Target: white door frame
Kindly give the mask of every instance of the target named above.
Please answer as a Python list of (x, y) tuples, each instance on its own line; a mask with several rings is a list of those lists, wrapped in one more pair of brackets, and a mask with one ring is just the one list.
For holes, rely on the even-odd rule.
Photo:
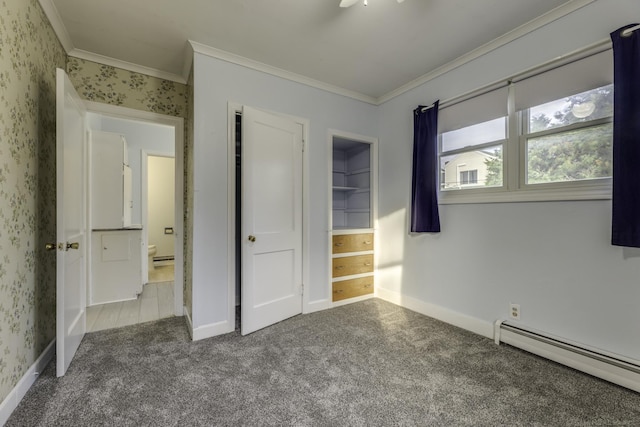
[[(143, 229), (143, 247), (148, 249), (148, 168), (148, 156), (157, 157), (171, 158), (175, 160), (175, 154), (158, 151), (154, 151), (145, 149), (141, 149), (141, 214), (141, 221)], [(148, 275), (149, 269), (147, 252), (143, 258), (142, 262), (143, 272), (143, 283), (148, 283)], [(174, 254), (175, 252), (175, 246), (178, 242), (174, 240)], [(175, 262), (175, 254), (174, 256), (174, 264)]]
[[(91, 101), (86, 102), (88, 112), (104, 116), (170, 126), (174, 127), (175, 142), (174, 146), (175, 158), (175, 223), (174, 227), (175, 239), (175, 266), (174, 289), (174, 314), (181, 317), (184, 313), (183, 291), (184, 273), (183, 269), (184, 259), (183, 251), (184, 231), (184, 131), (184, 118), (171, 116), (119, 106)], [(148, 258), (145, 252), (142, 257)], [(87, 262), (90, 270), (90, 261)]]
[[(227, 239), (228, 253), (228, 314), (227, 321), (233, 331), (235, 323), (236, 287), (236, 260), (235, 256), (236, 244), (235, 240), (236, 220), (236, 184), (235, 133), (236, 129), (235, 122), (235, 113), (242, 113), (243, 103), (228, 102), (228, 169), (228, 190), (227, 195), (228, 217), (228, 235)], [(309, 130), (310, 120), (264, 109), (260, 109), (265, 112), (290, 119), (302, 126), (302, 132), (304, 149), (302, 163), (303, 188), (302, 203), (302, 278), (303, 282), (302, 313), (308, 313), (310, 274), (309, 269), (310, 261), (310, 233), (309, 225), (310, 213), (309, 182)]]

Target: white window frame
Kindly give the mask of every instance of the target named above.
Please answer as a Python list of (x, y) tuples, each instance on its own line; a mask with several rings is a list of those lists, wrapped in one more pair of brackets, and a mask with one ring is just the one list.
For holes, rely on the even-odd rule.
[[(510, 83), (508, 93), (507, 140), (490, 142), (457, 150), (443, 152), (441, 134), (438, 135), (438, 166), (442, 157), (477, 150), (502, 144), (503, 166), (503, 186), (480, 188), (476, 187), (451, 190), (442, 190), (440, 185), (441, 173), (438, 171), (438, 200), (440, 204), (494, 203), (589, 200), (606, 200), (611, 199), (612, 187), (612, 177), (585, 180), (547, 183), (526, 184), (526, 141), (534, 136), (564, 132), (611, 122), (612, 118), (597, 119), (592, 121), (578, 123), (551, 130), (542, 131), (529, 134), (525, 133), (525, 122), (527, 111), (515, 112), (515, 95), (514, 84)], [(563, 65), (555, 61), (544, 65), (548, 69)]]

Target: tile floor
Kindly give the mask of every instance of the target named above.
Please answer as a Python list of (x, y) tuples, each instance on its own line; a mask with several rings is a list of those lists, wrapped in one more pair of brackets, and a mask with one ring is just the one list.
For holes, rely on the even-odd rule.
[(134, 300), (91, 306), (87, 308), (87, 332), (93, 332), (101, 330), (158, 320), (162, 318), (171, 317), (174, 315), (174, 296), (173, 291), (174, 281), (157, 283), (149, 283), (143, 286), (143, 293)]
[(154, 270), (149, 271), (148, 279), (149, 283), (154, 283), (170, 281), (174, 281), (174, 266), (173, 261), (166, 262), (154, 262), (155, 266)]

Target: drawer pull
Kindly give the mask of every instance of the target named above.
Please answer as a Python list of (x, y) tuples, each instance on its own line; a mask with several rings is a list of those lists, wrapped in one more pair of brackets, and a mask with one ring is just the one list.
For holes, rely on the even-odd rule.
[(336, 266), (335, 269), (338, 270), (344, 269), (344, 266), (340, 265), (338, 266)]
[(369, 263), (366, 263), (363, 265), (367, 266), (371, 266), (373, 264)]
[(335, 290), (334, 292), (335, 294), (342, 293), (343, 293), (343, 290), (339, 289), (341, 290)]
[(366, 245), (369, 245), (373, 242), (369, 241), (364, 241), (363, 243)]
[(343, 246), (345, 244), (341, 242), (337, 243), (335, 243), (334, 246), (339, 247)]
[(368, 288), (372, 287), (372, 284), (366, 284), (365, 283), (364, 288)]

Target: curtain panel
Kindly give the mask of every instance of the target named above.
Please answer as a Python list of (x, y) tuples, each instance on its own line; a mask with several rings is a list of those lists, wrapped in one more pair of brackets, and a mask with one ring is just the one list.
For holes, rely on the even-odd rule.
[(614, 106), (613, 129), (613, 181), (612, 204), (612, 245), (640, 248), (640, 30), (625, 33), (625, 29), (637, 26), (633, 24), (621, 28), (611, 33), (614, 61)]
[(438, 125), (438, 111), (439, 101), (428, 107), (420, 106), (414, 110), (414, 134), (412, 180), (411, 221), (411, 232), (440, 232), (440, 226), (437, 195), (438, 173), (437, 141)]

